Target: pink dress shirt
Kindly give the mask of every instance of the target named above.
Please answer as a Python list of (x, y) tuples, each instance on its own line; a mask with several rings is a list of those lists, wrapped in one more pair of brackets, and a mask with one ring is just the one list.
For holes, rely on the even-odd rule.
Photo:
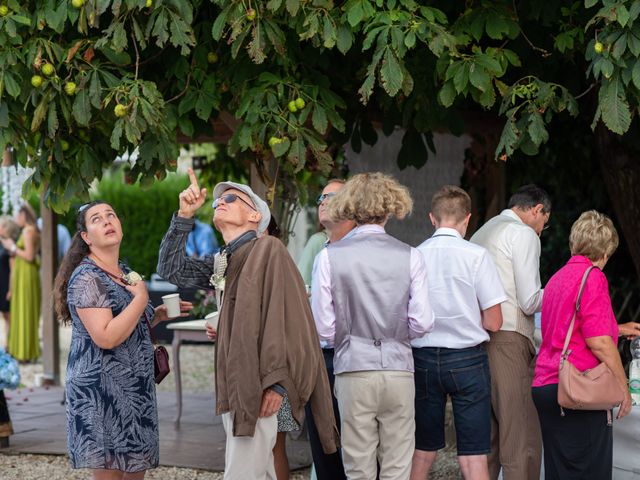
[[(544, 290), (541, 321), (542, 341), (536, 364), (533, 385), (535, 387), (558, 383), (558, 370), (561, 353), (573, 313), (581, 279), (586, 269), (593, 264), (585, 256), (573, 256), (549, 281)], [(569, 348), (571, 352), (569, 359), (578, 370), (583, 371), (597, 366), (601, 361), (590, 351), (585, 339), (600, 336), (611, 336), (615, 343), (618, 339), (618, 326), (612, 309), (607, 279), (600, 269), (594, 268), (589, 275), (584, 289)]]
[[(332, 348), (334, 344), (335, 332), (335, 314), (331, 290), (331, 275), (330, 262), (326, 247), (317, 256), (314, 264), (311, 293), (311, 306), (322, 348)], [(411, 279), (410, 294), (408, 309), (408, 322), (410, 337), (415, 338), (422, 337), (432, 329), (434, 321), (433, 312), (429, 300), (426, 273), (423, 257), (413, 246), (410, 252), (410, 275)], [(374, 235), (386, 232), (382, 226), (370, 224), (360, 226), (351, 231), (347, 236), (358, 235)], [(393, 296), (393, 291), (387, 293)]]

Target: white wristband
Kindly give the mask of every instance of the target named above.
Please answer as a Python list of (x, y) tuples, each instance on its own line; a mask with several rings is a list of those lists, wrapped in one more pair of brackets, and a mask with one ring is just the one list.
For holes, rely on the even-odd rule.
[(13, 255), (15, 255), (17, 250), (17, 245), (14, 243), (11, 248), (10, 253)]

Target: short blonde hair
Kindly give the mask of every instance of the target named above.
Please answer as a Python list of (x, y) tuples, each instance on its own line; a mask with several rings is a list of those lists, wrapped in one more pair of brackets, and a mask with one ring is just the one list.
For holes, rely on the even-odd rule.
[(433, 195), (431, 205), (431, 213), (439, 223), (445, 217), (454, 219), (458, 223), (464, 220), (471, 210), (471, 200), (466, 191), (459, 187), (451, 185), (446, 185), (442, 187)]
[(410, 214), (413, 206), (413, 202), (408, 189), (392, 177), (380, 172), (370, 172), (356, 175), (347, 181), (342, 189), (337, 192), (328, 205), (328, 214), (332, 221), (354, 220), (358, 225), (367, 224), (383, 224), (391, 215), (401, 219)]
[(569, 238), (569, 242), (570, 250), (572, 255), (581, 255), (586, 257), (592, 261), (598, 261), (606, 256), (610, 258), (617, 248), (619, 243), (619, 237), (611, 219), (606, 215), (594, 210), (590, 210), (582, 213), (572, 226)]
[(17, 241), (19, 237), (21, 229), (11, 217), (7, 215), (0, 216), (0, 224), (5, 230), (7, 234), (12, 240)]

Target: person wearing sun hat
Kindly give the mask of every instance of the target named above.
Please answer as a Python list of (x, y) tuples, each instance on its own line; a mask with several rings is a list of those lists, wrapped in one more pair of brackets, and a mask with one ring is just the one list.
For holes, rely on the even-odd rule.
[(216, 340), (216, 413), (221, 415), (227, 436), (224, 479), (275, 479), (272, 449), (277, 437), (279, 411), (286, 408), (292, 420), (301, 425), (304, 414), (304, 405), (310, 401), (322, 427), (320, 435), (325, 451), (331, 453), (337, 450), (338, 437), (332, 407), (330, 389), (304, 284), (295, 264), (280, 240), (271, 236), (257, 236), (268, 227), (271, 215), (268, 206), (249, 186), (233, 182), (222, 182), (215, 186), (213, 194), (214, 226), (222, 234), (225, 244), (219, 255), (195, 259), (186, 256), (184, 246), (196, 212), (206, 201), (206, 189), (201, 189), (193, 171), (189, 170), (191, 184), (179, 194), (179, 209), (161, 243), (157, 271), (163, 278), (179, 286), (215, 289), (220, 300), (218, 330), (208, 329), (209, 338)]

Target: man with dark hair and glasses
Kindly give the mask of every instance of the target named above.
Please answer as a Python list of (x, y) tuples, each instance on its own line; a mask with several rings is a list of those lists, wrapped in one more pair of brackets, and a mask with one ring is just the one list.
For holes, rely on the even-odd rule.
[(320, 437), (327, 454), (337, 450), (337, 436), (329, 386), (313, 320), (304, 285), (294, 263), (282, 242), (270, 234), (257, 238), (268, 227), (271, 216), (267, 204), (246, 185), (230, 182), (219, 183), (213, 191), (214, 225), (222, 235), (225, 245), (219, 254), (197, 259), (185, 256), (185, 243), (194, 221), (194, 214), (206, 201), (206, 189), (201, 189), (193, 171), (189, 169), (190, 185), (179, 194), (179, 209), (161, 243), (157, 272), (167, 280), (184, 287), (215, 288), (219, 310), (218, 331), (208, 329), (208, 335), (217, 342), (216, 355), (216, 414), (220, 414), (227, 436), (224, 480), (276, 479), (272, 449), (275, 443), (280, 422), (301, 425), (304, 415), (304, 406), (309, 401), (320, 420)]
[(540, 236), (550, 218), (551, 202), (549, 195), (537, 185), (526, 185), (519, 188), (510, 198), (507, 209), (488, 221), (471, 237), (471, 241), (487, 249), (495, 263), (508, 299), (501, 304), (503, 323), (499, 331), (490, 333), (490, 340), (487, 345), (491, 378), (492, 402), (491, 452), (488, 459), (490, 479), (497, 479), (501, 468), (505, 480), (530, 480), (539, 478), (541, 463), (541, 436), (538, 418), (531, 394), (531, 386), (535, 364), (534, 333), (535, 329), (534, 314), (541, 310), (543, 293), (539, 272), (539, 262), (541, 250)]

